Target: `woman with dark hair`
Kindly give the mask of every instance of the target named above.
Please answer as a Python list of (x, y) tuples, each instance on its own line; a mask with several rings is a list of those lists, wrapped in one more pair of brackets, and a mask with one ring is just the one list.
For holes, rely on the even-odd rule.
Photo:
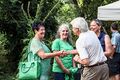
[(112, 58), (111, 63), (113, 65), (109, 66), (112, 68), (111, 73), (112, 77), (111, 75), (112, 80), (120, 80), (120, 33), (118, 31), (118, 24), (116, 23), (112, 23), (110, 28), (112, 33), (112, 36), (111, 41), (114, 49), (113, 60)]
[(107, 57), (108, 61), (107, 59), (107, 63), (109, 68), (109, 76), (111, 76), (111, 69), (113, 69), (109, 66), (111, 65), (110, 61), (111, 61), (110, 57), (112, 57), (113, 53), (113, 49), (111, 41), (109, 35), (107, 35), (104, 31), (100, 30), (105, 28), (102, 27), (102, 22), (100, 20), (96, 19), (95, 19), (91, 21), (90, 25), (90, 29), (95, 32), (100, 42), (104, 52)]
[[(104, 31), (100, 30), (102, 29), (102, 22), (100, 20), (96, 19), (95, 19), (91, 21), (90, 25), (90, 29), (95, 32), (100, 42), (104, 52), (107, 57), (111, 57), (112, 52), (113, 54), (112, 50), (113, 50), (111, 42), (109, 35), (107, 35)], [(103, 29), (104, 29), (104, 28), (103, 27)]]
[[(33, 30), (35, 34), (31, 41), (30, 46), (30, 50), (33, 54), (33, 55), (37, 56), (35, 58), (36, 61), (40, 62), (41, 68), (41, 72), (40, 70), (41, 75), (39, 80), (49, 80), (49, 75), (51, 68), (50, 62), (51, 58), (50, 60), (51, 57), (63, 55), (64, 54), (60, 54), (64, 51), (53, 52), (55, 53), (50, 53), (50, 51), (46, 45), (43, 40), (45, 35), (45, 28), (44, 23), (40, 22), (38, 23), (34, 23), (32, 26), (32, 30)], [(34, 57), (30, 57), (28, 54), (28, 58), (32, 60), (33, 58)]]

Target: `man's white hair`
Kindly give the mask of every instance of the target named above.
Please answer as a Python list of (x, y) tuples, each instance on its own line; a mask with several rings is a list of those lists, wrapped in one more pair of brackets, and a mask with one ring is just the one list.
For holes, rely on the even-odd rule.
[(72, 27), (79, 28), (81, 32), (87, 32), (89, 30), (88, 25), (88, 24), (84, 18), (83, 17), (79, 17), (74, 19), (70, 22), (72, 26)]

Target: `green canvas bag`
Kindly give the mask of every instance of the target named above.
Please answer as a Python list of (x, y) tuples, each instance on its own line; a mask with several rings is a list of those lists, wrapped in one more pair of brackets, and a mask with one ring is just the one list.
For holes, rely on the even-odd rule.
[(33, 61), (30, 62), (20, 62), (19, 75), (19, 80), (37, 80), (40, 76), (40, 65), (39, 67), (40, 63), (36, 61), (31, 62)]
[[(28, 51), (27, 50), (25, 54), (27, 55), (27, 61), (23, 61), (19, 63), (19, 80), (38, 80), (40, 77), (40, 73), (41, 67), (40, 62), (39, 62), (36, 60), (38, 56), (33, 54), (34, 53), (30, 52), (30, 44), (29, 42)], [(29, 59), (30, 56), (31, 59)]]

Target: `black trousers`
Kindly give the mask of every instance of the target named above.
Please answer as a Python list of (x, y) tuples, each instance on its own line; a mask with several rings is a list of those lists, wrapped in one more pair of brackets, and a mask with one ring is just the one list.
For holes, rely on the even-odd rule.
[(74, 80), (80, 80), (81, 78), (82, 71), (83, 70), (79, 69), (78, 70), (74, 75)]

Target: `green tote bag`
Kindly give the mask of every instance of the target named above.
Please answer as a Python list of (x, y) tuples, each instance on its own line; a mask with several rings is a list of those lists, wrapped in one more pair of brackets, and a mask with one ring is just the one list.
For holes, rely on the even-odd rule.
[[(36, 59), (38, 58), (38, 56), (32, 53), (29, 48), (30, 46), (30, 45), (29, 43), (28, 49), (25, 54), (27, 55), (27, 61), (23, 61), (19, 63), (19, 80), (38, 80), (40, 77), (40, 72), (41, 68), (40, 61), (39, 63)], [(29, 58), (30, 58), (30, 59), (29, 60)]]
[(40, 76), (40, 63), (36, 61), (33, 61), (29, 62), (20, 62), (19, 71), (19, 80), (37, 80)]

